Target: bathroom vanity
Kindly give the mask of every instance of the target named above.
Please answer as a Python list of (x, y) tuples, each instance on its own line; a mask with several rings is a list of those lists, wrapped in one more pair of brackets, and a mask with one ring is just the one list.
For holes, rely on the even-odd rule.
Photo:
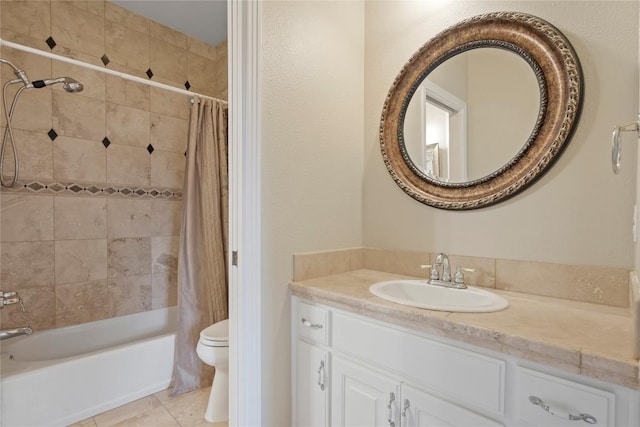
[(292, 352), (293, 426), (412, 426), (435, 425), (470, 426), (575, 426), (591, 424), (602, 426), (640, 426), (640, 394), (638, 390), (638, 361), (632, 358), (629, 337), (631, 318), (625, 309), (509, 292), (498, 292), (511, 303), (507, 310), (494, 313), (447, 313), (403, 306), (382, 300), (369, 293), (369, 285), (403, 276), (366, 269), (348, 272), (291, 283), (292, 305)]

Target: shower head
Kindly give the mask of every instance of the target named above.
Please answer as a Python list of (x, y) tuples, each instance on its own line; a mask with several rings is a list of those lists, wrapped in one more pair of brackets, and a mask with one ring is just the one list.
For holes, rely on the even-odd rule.
[(27, 85), (27, 88), (41, 88), (61, 83), (65, 91), (72, 93), (82, 92), (83, 88), (83, 85), (72, 78), (68, 77), (59, 77), (57, 78), (41, 80), (37, 80)]

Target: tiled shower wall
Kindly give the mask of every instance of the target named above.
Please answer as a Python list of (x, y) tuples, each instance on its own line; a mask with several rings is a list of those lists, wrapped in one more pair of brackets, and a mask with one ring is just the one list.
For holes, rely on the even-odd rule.
[[(12, 123), (20, 159), (20, 181), (18, 186), (0, 194), (0, 290), (17, 291), (22, 295), (27, 313), (21, 313), (15, 304), (0, 311), (2, 328), (31, 324), (36, 331), (176, 305), (176, 266), (189, 106), (188, 97), (53, 60), (3, 47), (0, 56), (23, 68), (31, 80), (70, 75), (85, 85), (83, 93), (69, 94), (58, 87), (23, 91)], [(227, 92), (227, 43), (215, 47), (104, 1), (1, 1), (0, 6), (1, 38), (36, 48), (226, 100)], [(15, 78), (9, 66), (2, 66), (2, 82)], [(5, 161), (5, 175), (13, 169)]]

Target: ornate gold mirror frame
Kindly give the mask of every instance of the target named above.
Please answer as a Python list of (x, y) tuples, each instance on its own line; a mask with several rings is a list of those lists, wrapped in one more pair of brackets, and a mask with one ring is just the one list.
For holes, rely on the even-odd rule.
[[(382, 112), (380, 130), (381, 150), (386, 167), (397, 184), (409, 195), (420, 202), (437, 208), (453, 210), (467, 210), (488, 206), (502, 201), (525, 189), (543, 175), (552, 166), (568, 143), (578, 121), (583, 99), (583, 80), (581, 66), (573, 47), (560, 31), (546, 21), (531, 15), (513, 12), (496, 12), (470, 18), (438, 34), (424, 45), (409, 59), (396, 78), (387, 96)], [(459, 183), (451, 183), (435, 180), (416, 167), (409, 157), (405, 147), (403, 129), (404, 119), (410, 100), (422, 82), (439, 64), (460, 53), (482, 47), (493, 47), (511, 50), (528, 62), (537, 78), (540, 90), (540, 106), (538, 118), (531, 135), (520, 150), (508, 163), (489, 175), (476, 180)]]

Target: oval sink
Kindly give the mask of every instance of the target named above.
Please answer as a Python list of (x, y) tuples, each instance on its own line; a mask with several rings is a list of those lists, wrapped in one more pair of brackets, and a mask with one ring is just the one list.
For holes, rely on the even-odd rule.
[(492, 312), (506, 309), (510, 305), (506, 299), (496, 294), (482, 289), (471, 287), (464, 289), (447, 288), (428, 284), (426, 280), (394, 280), (375, 283), (369, 288), (370, 292), (381, 298), (398, 304), (432, 310), (454, 312)]

